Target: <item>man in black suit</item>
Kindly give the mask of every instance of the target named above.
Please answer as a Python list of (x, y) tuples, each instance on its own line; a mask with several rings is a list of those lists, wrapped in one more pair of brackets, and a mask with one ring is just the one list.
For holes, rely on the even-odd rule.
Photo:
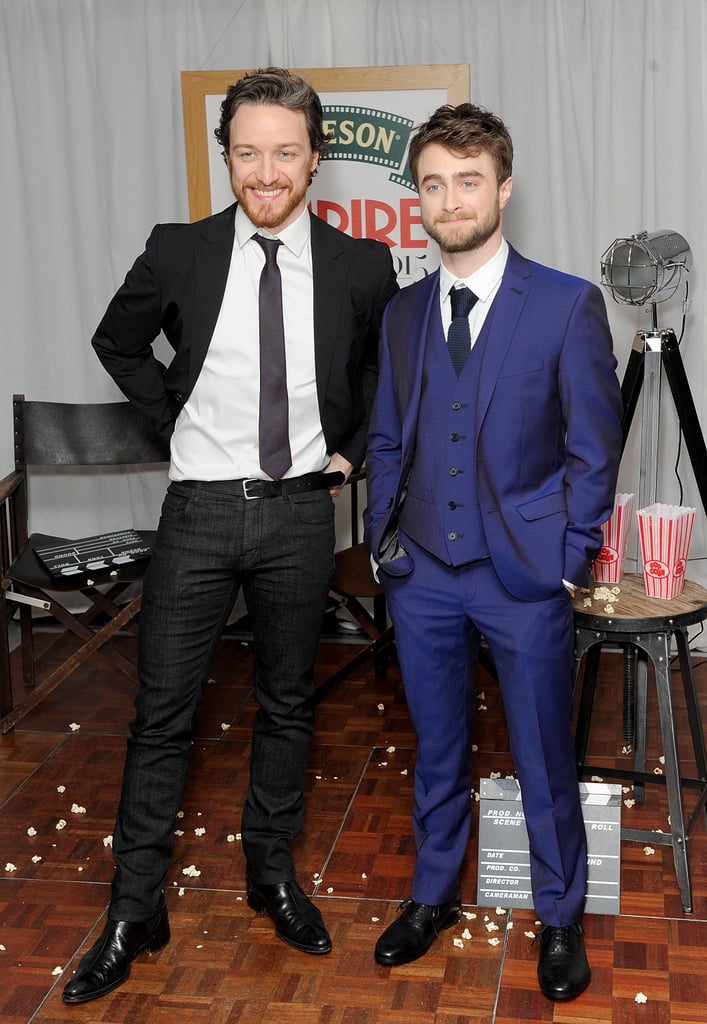
[[(172, 857), (174, 823), (181, 802), (190, 749), (192, 720), (210, 659), (240, 587), (243, 591), (254, 635), (254, 689), (259, 707), (253, 727), (250, 782), (241, 823), (249, 905), (272, 916), (278, 937), (304, 953), (327, 954), (332, 945), (319, 911), (298, 887), (288, 841), (300, 831), (303, 819), (303, 792), (312, 728), (313, 666), (334, 562), (334, 498), (364, 455), (369, 414), (377, 376), (377, 336), (383, 308), (397, 288), (390, 252), (384, 244), (346, 237), (306, 211), (306, 193), (326, 146), (320, 98), (302, 78), (274, 67), (245, 76), (227, 91), (216, 136), (223, 148), (237, 204), (194, 225), (157, 225), (106, 313), (92, 341), (100, 360), (129, 400), (146, 412), (171, 444), (170, 483), (146, 580), (140, 622), (140, 689), (128, 744), (120, 805), (113, 840), (116, 871), (106, 928), (63, 991), (66, 1003), (95, 1000), (126, 981), (135, 956), (164, 947), (170, 933), (162, 886)], [(276, 366), (278, 357), (258, 347), (275, 338), (285, 347), (286, 385), (279, 398), (260, 375)], [(175, 352), (168, 368), (157, 361), (152, 344), (162, 331)]]

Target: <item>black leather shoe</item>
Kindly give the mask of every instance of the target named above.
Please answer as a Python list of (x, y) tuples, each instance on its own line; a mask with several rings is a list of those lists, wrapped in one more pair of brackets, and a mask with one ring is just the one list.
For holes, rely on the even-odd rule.
[(580, 923), (564, 927), (544, 926), (538, 934), (540, 942), (538, 969), (538, 977), (541, 991), (546, 998), (555, 1001), (565, 1001), (577, 998), (588, 986), (591, 979), (591, 972), (587, 959), (584, 946), (584, 932)]
[(320, 913), (294, 880), (280, 883), (257, 885), (247, 878), (247, 901), (250, 907), (258, 913), (267, 912), (275, 924), (276, 934), (280, 939), (298, 950), (312, 954), (325, 954), (330, 952), (332, 943)]
[(75, 974), (65, 987), (63, 993), (63, 1001), (71, 1004), (87, 1002), (102, 997), (125, 982), (129, 978), (132, 961), (142, 952), (153, 953), (164, 947), (170, 940), (170, 930), (166, 907), (163, 906), (150, 920), (140, 923), (108, 920), (101, 937), (83, 957)]
[(461, 914), (461, 898), (458, 894), (451, 901), (438, 905), (429, 905), (418, 903), (410, 899), (403, 902), (399, 907), (405, 911), (381, 935), (376, 945), (374, 955), (377, 963), (388, 966), (397, 966), (411, 962), (423, 956), (428, 950), (441, 930), (448, 928), (459, 921)]

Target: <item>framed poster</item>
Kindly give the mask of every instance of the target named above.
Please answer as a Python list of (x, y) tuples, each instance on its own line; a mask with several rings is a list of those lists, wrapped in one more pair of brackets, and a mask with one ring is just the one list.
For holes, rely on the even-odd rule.
[[(470, 65), (426, 65), (410, 66), (293, 69), (315, 88), (323, 101), (325, 126), (334, 138), (307, 195), (311, 210), (333, 226), (355, 237), (365, 236), (383, 241), (390, 246), (401, 286), (435, 269), (439, 262), (436, 245), (430, 241), (422, 228), (417, 194), (407, 168), (408, 141), (416, 126), (444, 103), (458, 104), (469, 100)], [(220, 118), (220, 106), (228, 87), (245, 74), (246, 70), (182, 71), (182, 90), (190, 218), (195, 221), (232, 204), (233, 198), (221, 150), (213, 135)]]

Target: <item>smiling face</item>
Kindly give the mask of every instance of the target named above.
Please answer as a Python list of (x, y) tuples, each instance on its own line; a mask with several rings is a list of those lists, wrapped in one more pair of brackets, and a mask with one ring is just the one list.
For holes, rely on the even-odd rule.
[(295, 221), (305, 208), (307, 188), (318, 162), (318, 154), (312, 151), (304, 112), (272, 104), (247, 104), (238, 107), (230, 123), (230, 147), (227, 159), (233, 193), (253, 224), (275, 233)]
[(433, 142), (422, 149), (417, 166), (422, 219), (426, 231), (439, 245), (443, 255), (467, 254), (478, 267), (496, 252), (501, 241), (501, 212), (510, 198), (513, 180), (509, 177), (499, 186), (494, 161), (488, 152), (481, 151), (475, 156), (466, 156)]

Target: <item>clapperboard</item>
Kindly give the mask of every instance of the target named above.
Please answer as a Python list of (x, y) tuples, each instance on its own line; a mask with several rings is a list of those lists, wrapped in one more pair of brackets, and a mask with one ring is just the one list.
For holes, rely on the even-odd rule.
[(62, 579), (105, 572), (117, 572), (131, 564), (149, 559), (151, 552), (151, 547), (139, 533), (132, 529), (128, 529), (86, 538), (76, 541), (64, 540), (53, 545), (34, 549), (35, 553), (52, 577)]
[[(533, 907), (528, 839), (518, 780), (513, 779), (482, 779), (480, 783), (480, 806), (477, 902), (479, 906)], [(587, 913), (618, 915), (620, 902), (621, 785), (579, 782), (579, 789), (587, 839), (588, 878), (585, 909)]]

